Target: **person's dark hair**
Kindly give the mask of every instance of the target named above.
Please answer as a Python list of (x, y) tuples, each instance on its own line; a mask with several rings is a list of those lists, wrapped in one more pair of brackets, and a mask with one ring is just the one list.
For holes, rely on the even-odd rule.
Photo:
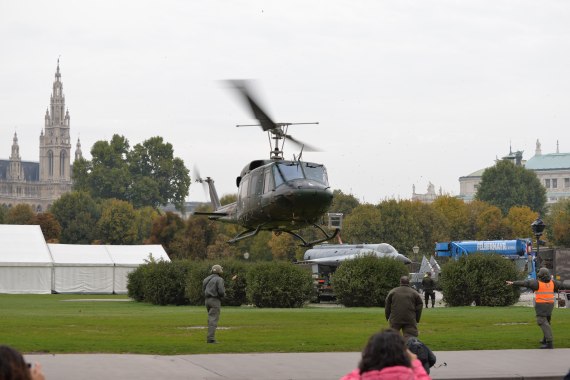
[(0, 345), (0, 380), (31, 380), (31, 374), (27, 364), (21, 354), (13, 348), (4, 345)]
[(411, 362), (409, 357), (406, 352), (407, 348), (405, 342), (400, 333), (392, 329), (386, 329), (371, 336), (367, 344), (362, 353), (362, 358), (359, 364), (359, 369), (361, 374), (372, 370), (380, 370), (387, 367), (398, 366), (402, 366), (411, 367)]
[(400, 279), (400, 284), (403, 285), (409, 285), (410, 281), (409, 282), (409, 277), (407, 276), (402, 276)]

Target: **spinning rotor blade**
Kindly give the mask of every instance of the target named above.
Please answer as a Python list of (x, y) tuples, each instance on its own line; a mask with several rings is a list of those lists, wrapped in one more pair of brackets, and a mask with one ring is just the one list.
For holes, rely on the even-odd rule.
[(290, 135), (286, 134), (286, 128), (291, 125), (302, 124), (317, 124), (319, 123), (276, 123), (271, 119), (252, 94), (248, 81), (242, 80), (229, 80), (228, 82), (239, 92), (243, 100), (245, 100), (250, 109), (250, 110), (254, 117), (258, 120), (263, 131), (269, 132), (277, 138), (284, 138), (306, 151), (315, 152), (320, 150), (315, 147), (307, 144), (294, 138)]
[(201, 183), (203, 188), (204, 194), (207, 200), (209, 197), (209, 193), (207, 184), (203, 178), (201, 177), (198, 169), (196, 165), (194, 165), (193, 170), (195, 174), (194, 175), (195, 177), (194, 182)]
[(306, 151), (311, 152), (317, 152), (321, 151), (319, 149), (315, 147), (302, 142), (301, 141), (296, 139), (289, 135), (284, 134), (283, 137), (290, 141), (294, 144)]
[(253, 97), (250, 90), (247, 86), (246, 81), (240, 80), (232, 80), (228, 82), (230, 82), (236, 90), (238, 90), (248, 104), (253, 115), (260, 123), (261, 127), (264, 131), (273, 130), (277, 128), (277, 125), (273, 121), (261, 107), (257, 101)]

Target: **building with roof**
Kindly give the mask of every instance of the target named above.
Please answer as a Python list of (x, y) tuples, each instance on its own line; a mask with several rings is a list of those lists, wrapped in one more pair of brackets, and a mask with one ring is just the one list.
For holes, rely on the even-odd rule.
[[(15, 132), (12, 142), (11, 153), (9, 159), (0, 159), (0, 205), (11, 207), (18, 204), (30, 204), (36, 212), (46, 211), (49, 206), (64, 193), (71, 191), (72, 182), (71, 173), (70, 114), (65, 107), (65, 99), (58, 60), (50, 101), (50, 106), (46, 111), (44, 119), (44, 126), (41, 131), (39, 141), (39, 162), (23, 161), (19, 153), (18, 137)], [(81, 157), (81, 146), (78, 139), (75, 154), (75, 159)]]
[[(502, 158), (510, 160), (516, 165), (522, 165), (527, 169), (534, 171), (542, 184), (546, 190), (547, 204), (555, 203), (560, 200), (570, 198), (570, 153), (560, 153), (559, 148), (557, 143), (556, 153), (542, 154), (541, 143), (537, 139), (536, 144), (535, 155), (526, 161), (522, 160), (522, 151), (512, 152)], [(486, 168), (475, 171), (468, 175), (459, 178), (460, 186), (460, 193), (459, 197), (468, 202), (473, 200), (481, 180), (483, 173)]]
[(419, 201), (423, 203), (432, 203), (440, 196), (442, 196), (442, 190), (440, 186), (439, 191), (439, 193), (436, 193), (434, 185), (430, 182), (429, 182), (426, 193), (416, 193), (416, 188), (413, 184), (412, 199), (414, 201)]

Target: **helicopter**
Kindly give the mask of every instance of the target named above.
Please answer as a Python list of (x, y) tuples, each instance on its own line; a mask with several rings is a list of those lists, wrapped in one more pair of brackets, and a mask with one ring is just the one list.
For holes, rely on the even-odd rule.
[[(333, 239), (338, 235), (340, 229), (336, 228), (331, 234), (317, 223), (322, 219), (333, 201), (333, 194), (328, 182), (327, 171), (323, 164), (308, 162), (301, 159), (303, 150), (316, 152), (315, 148), (300, 141), (288, 134), (288, 126), (303, 124), (318, 124), (318, 122), (306, 123), (276, 123), (268, 115), (253, 96), (247, 81), (229, 81), (232, 86), (246, 103), (259, 124), (237, 125), (237, 127), (258, 126), (267, 133), (270, 147), (270, 159), (259, 159), (249, 162), (242, 170), (235, 182), (238, 188), (237, 201), (223, 206), (221, 204), (212, 178), (208, 177), (203, 179), (199, 177), (194, 181), (208, 185), (213, 212), (194, 212), (193, 215), (206, 215), (210, 220), (241, 225), (245, 229), (227, 242), (231, 244), (256, 235), (261, 231), (271, 231), (277, 235), (287, 233), (302, 241), (301, 247), (311, 247), (316, 244)], [(292, 160), (284, 160), (283, 149), (286, 140), (302, 148), (299, 155)], [(302, 237), (297, 231), (309, 227), (315, 227), (323, 234), (322, 238), (310, 241)]]

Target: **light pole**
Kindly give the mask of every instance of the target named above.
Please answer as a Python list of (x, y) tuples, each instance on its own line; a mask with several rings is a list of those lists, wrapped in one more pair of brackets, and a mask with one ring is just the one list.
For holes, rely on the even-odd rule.
[(416, 255), (419, 253), (419, 247), (416, 245), (412, 247), (412, 250), (415, 256)]
[(418, 259), (419, 247), (416, 245), (415, 244), (412, 248), (412, 249), (414, 256), (414, 260), (417, 260)]
[(539, 256), (540, 241), (540, 237), (543, 233), (544, 230), (546, 226), (539, 216), (531, 225), (532, 230), (536, 238), (536, 242), (537, 246), (536, 251), (536, 256), (541, 260)]

